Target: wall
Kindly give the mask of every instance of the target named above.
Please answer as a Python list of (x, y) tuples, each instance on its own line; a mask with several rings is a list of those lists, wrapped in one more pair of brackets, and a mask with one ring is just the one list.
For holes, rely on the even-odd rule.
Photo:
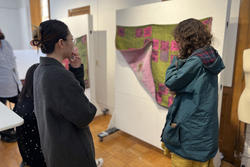
[(0, 27), (5, 35), (6, 39), (9, 41), (13, 48), (14, 49), (25, 49), (30, 48), (29, 43), (29, 42), (31, 38), (31, 33), (29, 17), (29, 5), (28, 0), (10, 0), (8, 1), (4, 0), (0, 0), (0, 18), (1, 22), (0, 23)]
[(104, 84), (107, 90), (107, 107), (112, 112), (114, 108), (114, 82), (115, 60), (116, 57), (115, 52), (115, 45), (114, 40), (115, 42), (116, 24), (116, 18), (115, 13), (117, 9), (127, 8), (138, 5), (156, 2), (160, 2), (162, 0), (117, 0), (113, 1), (107, 0), (87, 0), (83, 1), (79, 0), (50, 0), (51, 16), (52, 19), (60, 19), (68, 16), (68, 9), (70, 9), (90, 5), (91, 7), (91, 12), (90, 12), (93, 16), (93, 26), (94, 30), (99, 31), (107, 31), (107, 60), (106, 58), (107, 63), (106, 67), (107, 77), (107, 84), (101, 83), (100, 86), (104, 87)]
[[(50, 0), (50, 13), (51, 19), (59, 19), (68, 17), (68, 9), (70, 9), (87, 6), (90, 5), (91, 7), (91, 14), (95, 16), (93, 20), (96, 22), (97, 22), (97, 19), (95, 18), (97, 15), (96, 9), (97, 5), (97, 0), (83, 0), (85, 1), (79, 0)], [(97, 24), (95, 23), (94, 23), (95, 25)], [(94, 28), (96, 28), (95, 26)]]
[(31, 39), (32, 41), (32, 31), (31, 27), (30, 12), (30, 7), (29, 0), (18, 0), (20, 4), (19, 3), (20, 7), (19, 9), (21, 24), (20, 23), (21, 31), (21, 39), (23, 39), (18, 41), (21, 41), (22, 45), (21, 49), (31, 49), (30, 42)]
[(17, 1), (19, 0), (7, 0), (9, 1), (4, 0), (0, 0), (0, 8), (18, 8), (20, 5), (21, 4)]

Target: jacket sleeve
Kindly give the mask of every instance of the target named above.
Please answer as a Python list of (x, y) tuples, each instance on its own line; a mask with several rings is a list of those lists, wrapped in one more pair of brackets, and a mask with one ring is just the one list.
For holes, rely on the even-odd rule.
[(169, 67), (166, 72), (165, 83), (166, 86), (172, 91), (177, 91), (183, 88), (189, 84), (195, 77), (196, 76), (198, 71), (202, 64), (201, 63), (199, 58), (195, 56), (193, 56), (185, 60), (179, 60), (175, 58), (171, 65)]
[(69, 71), (71, 71), (74, 75), (76, 79), (80, 82), (80, 84), (83, 88), (85, 90), (84, 75), (84, 66), (82, 63), (81, 66), (78, 68), (73, 68), (69, 63)]
[(51, 100), (54, 100), (56, 104), (54, 104), (55, 110), (59, 115), (61, 115), (67, 120), (71, 122), (77, 126), (79, 128), (88, 126), (89, 123), (93, 120), (96, 113), (96, 108), (88, 99), (84, 94), (84, 90), (80, 84), (78, 80), (76, 80), (74, 75), (70, 72), (65, 70), (63, 73), (59, 73), (56, 77), (54, 76), (53, 81), (54, 79), (54, 83), (51, 83), (50, 89), (52, 89), (53, 93), (54, 94), (50, 93), (53, 99)]

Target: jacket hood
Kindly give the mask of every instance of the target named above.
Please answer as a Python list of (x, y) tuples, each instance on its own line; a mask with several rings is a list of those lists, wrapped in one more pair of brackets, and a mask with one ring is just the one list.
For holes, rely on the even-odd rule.
[(192, 56), (196, 56), (200, 58), (203, 64), (204, 68), (205, 68), (212, 73), (217, 74), (219, 74), (225, 67), (223, 62), (220, 56), (216, 50), (211, 46), (207, 47), (206, 47), (196, 50), (192, 55)]

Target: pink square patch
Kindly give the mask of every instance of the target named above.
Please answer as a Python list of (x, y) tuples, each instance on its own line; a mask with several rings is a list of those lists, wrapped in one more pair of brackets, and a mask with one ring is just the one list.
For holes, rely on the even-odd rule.
[(210, 19), (207, 19), (201, 22), (208, 28), (208, 29), (211, 33), (212, 20), (212, 18), (208, 18)]
[(211, 24), (212, 20), (210, 17), (209, 19), (207, 19), (203, 21), (201, 22), (206, 25)]
[(164, 62), (168, 62), (169, 58), (169, 54), (168, 51), (161, 50), (160, 53), (160, 60)]
[(123, 37), (125, 34), (125, 29), (121, 27), (118, 27), (118, 28), (117, 32), (119, 36)]
[(153, 48), (154, 50), (158, 50), (159, 48), (159, 40), (155, 39), (153, 39)]
[(178, 45), (174, 39), (171, 43), (171, 51), (178, 51), (179, 50)]
[(138, 37), (142, 37), (143, 33), (143, 29), (139, 28), (137, 29), (136, 30), (136, 35), (137, 39)]
[(174, 100), (173, 96), (169, 96), (168, 99), (168, 107), (170, 107), (173, 103), (173, 98)]
[(162, 103), (162, 96), (160, 92), (157, 92), (156, 95), (156, 100), (158, 103)]
[(161, 50), (168, 51), (169, 49), (169, 42), (167, 41), (161, 41)]
[(152, 34), (152, 27), (150, 26), (145, 28), (144, 29), (144, 37), (150, 37)]
[(158, 51), (156, 50), (152, 50), (152, 60), (156, 62), (158, 62)]
[(163, 83), (159, 83), (159, 90), (163, 95), (167, 95), (168, 93), (168, 89)]

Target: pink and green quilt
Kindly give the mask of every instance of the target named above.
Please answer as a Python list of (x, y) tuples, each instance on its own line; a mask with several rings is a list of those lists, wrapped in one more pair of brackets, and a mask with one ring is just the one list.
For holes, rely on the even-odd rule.
[(88, 58), (87, 41), (87, 35), (84, 35), (78, 38), (76, 38), (76, 46), (78, 49), (78, 51), (82, 61), (82, 63), (84, 66), (84, 76), (85, 88), (89, 88), (90, 87), (89, 80), (89, 73)]
[[(173, 103), (174, 96), (170, 94), (168, 88), (164, 85), (165, 79), (165, 74), (167, 69), (171, 63), (173, 57), (179, 55), (179, 50), (177, 44), (174, 39), (173, 35), (173, 31), (177, 24), (169, 25), (158, 25), (153, 24), (147, 25), (134, 27), (122, 26), (117, 26), (116, 41), (116, 47), (121, 53), (135, 74), (137, 78), (156, 101), (160, 105), (167, 108)], [(207, 26), (210, 31), (211, 29), (212, 21), (211, 17), (200, 20)]]
[[(76, 41), (76, 46), (77, 48), (82, 61), (82, 63), (84, 66), (84, 77), (83, 79), (85, 84), (85, 88), (89, 88), (90, 87), (89, 80), (89, 74), (88, 59), (87, 42), (87, 35), (84, 35), (80, 37), (75, 39)], [(63, 61), (63, 65), (64, 65), (66, 69), (69, 69), (69, 61), (68, 59), (64, 59)]]

